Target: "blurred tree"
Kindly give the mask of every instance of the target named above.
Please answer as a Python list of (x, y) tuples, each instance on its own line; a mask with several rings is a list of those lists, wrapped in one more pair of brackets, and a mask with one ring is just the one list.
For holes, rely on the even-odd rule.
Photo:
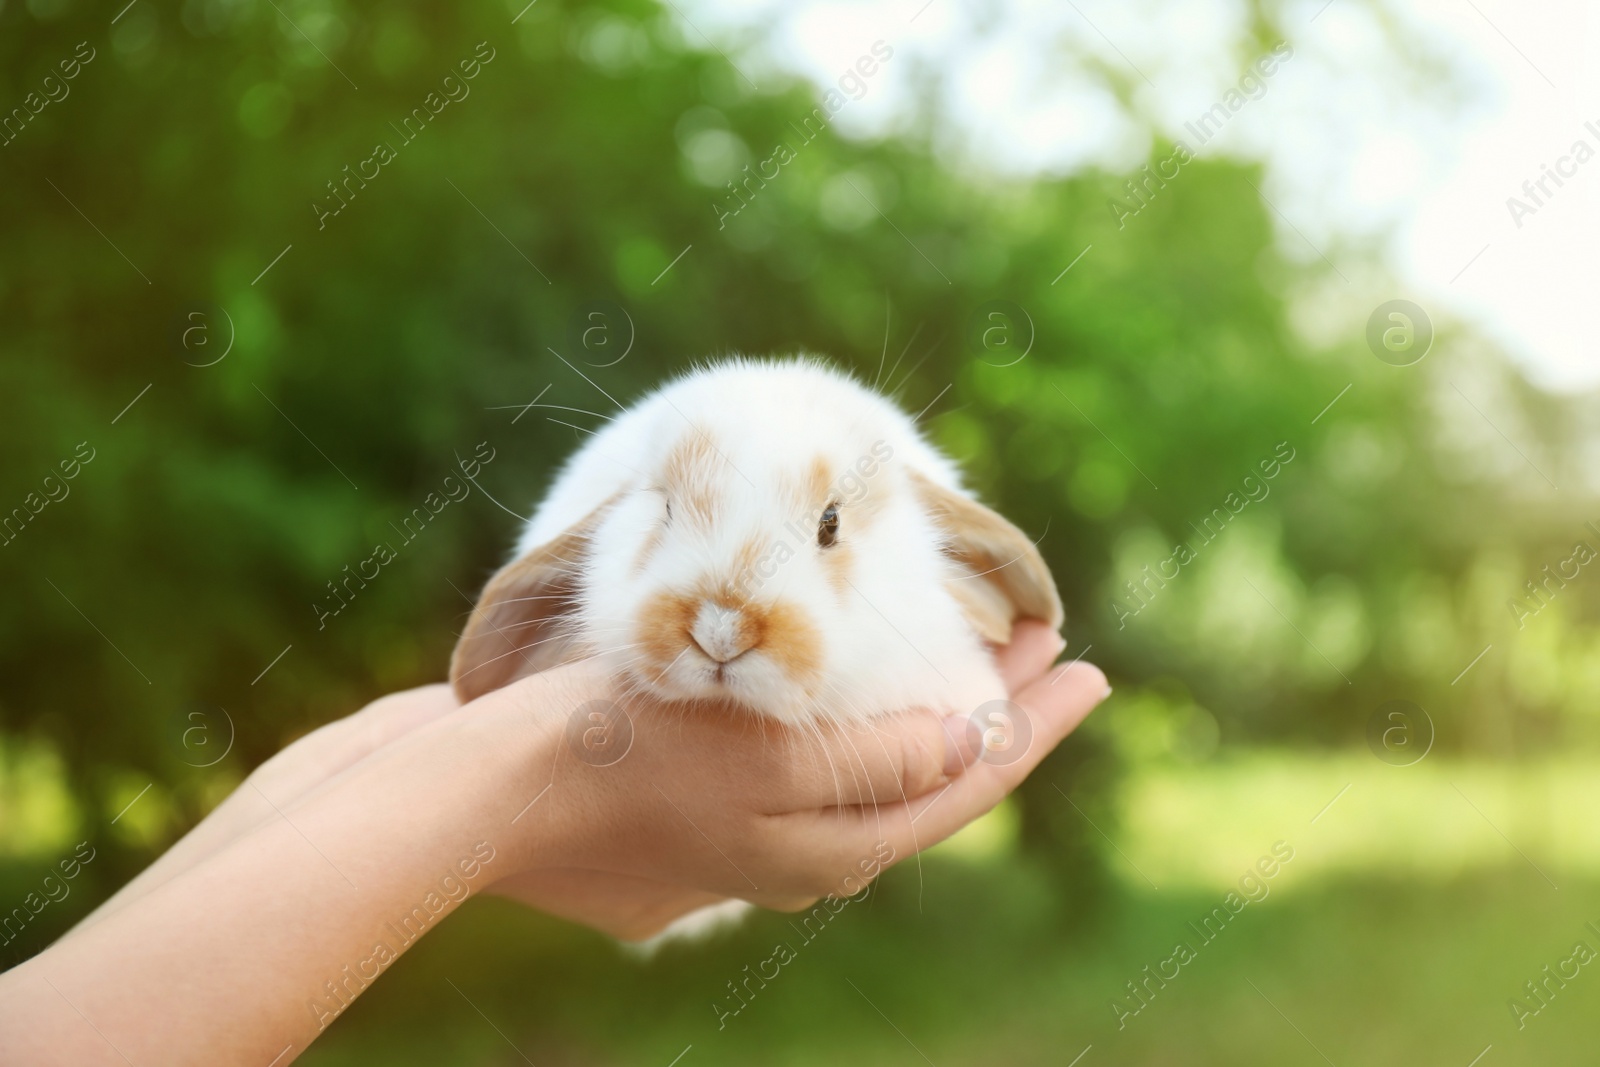
[[(934, 163), (927, 129), (873, 144), (839, 137), (815, 89), (770, 75), (759, 93), (719, 53), (688, 44), (672, 11), (645, 0), (357, 10), (338, 2), (135, 4), (118, 14), (55, 1), (0, 7), (0, 103), (27, 108), (1, 147), (0, 384), (12, 407), (0, 423), (0, 510), (14, 518), (0, 547), (0, 715), (7, 746), (48, 741), (85, 808), (62, 819), (107, 847), (97, 874), (112, 886), (206, 810), (228, 783), (300, 732), (391, 688), (438, 679), (469, 600), (581, 429), (693, 361), (722, 353), (824, 352), (898, 394), (990, 500), (1041, 540), (1069, 605), (1071, 641), (1175, 724), (1170, 754), (1200, 758), (1220, 740), (1353, 741), (1383, 698), (1443, 701), (1456, 670), (1515, 621), (1504, 602), (1580, 537), (1581, 503), (1559, 503), (1445, 388), (1460, 380), (1560, 483), (1577, 476), (1553, 457), (1577, 432), (1571, 408), (1530, 392), (1495, 355), (1440, 326), (1460, 377), (1445, 377), (1440, 356), (1405, 370), (1377, 362), (1358, 336), (1315, 350), (1290, 323), (1295, 308), (1317, 303), (1327, 269), (1285, 259), (1252, 167), (1196, 160), (1128, 217), (1127, 175), (1022, 182), (966, 174)], [(1113, 714), (1069, 743), (1023, 790), (1025, 837), (1058, 875), (1064, 911), (1093, 898), (1122, 730)], [(1478, 665), (1457, 746), (1555, 735), (1600, 684), (1553, 653), (1517, 673), (1510, 654)], [(470, 502), (449, 505), (408, 541), (398, 527), (481, 441), (494, 453)], [(1593, 648), (1595, 581), (1533, 620), (1557, 647)], [(329, 587), (386, 540), (399, 556), (334, 615)], [(1197, 558), (1158, 583), (1144, 577), (1183, 542)], [(1196, 530), (1218, 508), (1231, 516), (1213, 543)], [(196, 711), (218, 732), (196, 749)], [(82, 41), (95, 56), (63, 80)], [(137, 795), (141, 814), (110, 822)]]

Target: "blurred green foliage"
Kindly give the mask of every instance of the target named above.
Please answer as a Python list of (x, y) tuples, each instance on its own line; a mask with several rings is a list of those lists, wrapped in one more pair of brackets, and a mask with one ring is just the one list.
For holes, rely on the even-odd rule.
[[(1039, 887), (1019, 913), (1038, 925), (1107, 913), (1109, 844), (1117, 779), (1129, 761), (1204, 761), (1222, 745), (1361, 746), (1369, 714), (1386, 699), (1409, 698), (1434, 712), (1439, 750), (1502, 757), (1594, 739), (1600, 683), (1595, 581), (1585, 573), (1531, 618), (1507, 609), (1543, 565), (1567, 558), (1600, 507), (1545, 485), (1578, 486), (1579, 408), (1535, 392), (1486, 345), (1442, 321), (1430, 358), (1404, 369), (1378, 362), (1363, 344), (1364, 297), (1315, 256), (1285, 253), (1254, 167), (1200, 159), (1120, 228), (1107, 200), (1127, 196), (1123, 174), (1021, 181), (937, 163), (926, 124), (884, 143), (800, 133), (819, 93), (767, 71), (758, 91), (673, 14), (649, 1), (356, 8), (338, 1), (141, 0), (119, 14), (72, 0), (0, 6), (0, 107), (18, 106), (86, 40), (96, 56), (0, 149), (0, 390), (0, 512), (26, 509), (0, 548), (0, 889), (17, 896), (67, 843), (89, 838), (103, 850), (71, 902), (6, 952), (31, 953), (165, 846), (285, 741), (386, 691), (439, 678), (469, 600), (558, 464), (599, 416), (696, 361), (724, 353), (820, 352), (897, 392), (992, 502), (1041, 540), (1069, 607), (1069, 649), (1105, 665), (1121, 696), (1022, 790), (1020, 827), (1032, 858), (1003, 868)], [(344, 611), (319, 629), (313, 602), (482, 441), (496, 450), (478, 495), (445, 511)], [(625, 360), (574, 344), (597, 301), (625, 310), (633, 340)], [(1284, 447), (1293, 455), (1210, 544), (1192, 526), (1207, 519)], [(730, 217), (730, 188), (782, 146), (793, 156)], [(596, 942), (545, 927), (540, 955), (580, 969)], [(628, 1013), (675, 1012), (663, 982), (627, 979)], [(83, 443), (91, 453), (58, 501), (32, 506)], [(1197, 557), (1162, 585), (1142, 576), (1183, 541)], [(980, 342), (994, 301), (1008, 302), (1007, 333)], [(384, 143), (393, 156), (332, 193)], [(908, 907), (903, 884), (881, 908)], [(577, 411), (520, 408), (537, 398)], [(616, 982), (611, 963), (582, 973)]]

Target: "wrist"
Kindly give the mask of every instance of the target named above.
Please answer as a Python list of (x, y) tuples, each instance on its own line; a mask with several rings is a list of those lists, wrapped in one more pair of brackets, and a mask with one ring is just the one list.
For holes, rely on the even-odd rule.
[(516, 874), (567, 865), (571, 841), (581, 833), (572, 823), (580, 813), (565, 803), (555, 776), (563, 758), (568, 710), (584, 702), (578, 687), (563, 669), (518, 682), (477, 701), (460, 713), (464, 751), (448, 757), (447, 779), (460, 784), (461, 795), (475, 811), (480, 840), (490, 843), (496, 858), (486, 865), (489, 881), (478, 886), (479, 891)]

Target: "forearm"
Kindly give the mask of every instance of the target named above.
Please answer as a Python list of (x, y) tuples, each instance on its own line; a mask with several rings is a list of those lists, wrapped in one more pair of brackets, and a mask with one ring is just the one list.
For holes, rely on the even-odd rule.
[(533, 729), (511, 731), (451, 716), (380, 751), (296, 802), (280, 805), (277, 816), (0, 978), (0, 1060), (8, 1063), (235, 1062), (269, 1062), (288, 1046), (298, 1053), (394, 960), (469, 895), (482, 891), (528, 842), (527, 828), (509, 824), (538, 787), (530, 788), (537, 767), (548, 769), (546, 740)]
[(279, 808), (296, 802), (392, 740), (444, 717), (458, 707), (447, 686), (433, 685), (386, 696), (354, 714), (324, 726), (299, 739), (256, 769), (239, 787), (165, 853), (82, 920), (67, 936), (73, 936), (185, 871), (191, 869), (248, 832), (280, 818)]
[(68, 932), (64, 937), (72, 938), (185, 871), (192, 869), (242, 836), (280, 817), (262, 797), (256, 794), (247, 780), (204, 819), (148, 867), (125, 884)]

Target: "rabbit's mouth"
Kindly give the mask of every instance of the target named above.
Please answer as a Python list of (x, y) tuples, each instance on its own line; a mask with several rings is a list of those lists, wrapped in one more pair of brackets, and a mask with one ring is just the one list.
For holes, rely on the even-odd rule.
[(686, 647), (685, 660), (694, 659), (687, 673), (712, 692), (705, 694), (726, 697), (736, 697), (740, 692), (748, 689), (750, 669), (755, 666), (761, 654), (755, 649), (743, 649), (725, 659), (719, 659), (707, 654), (695, 642)]
[(647, 602), (640, 611), (637, 644), (643, 650), (638, 672), (657, 693), (677, 699), (729, 699), (775, 715), (804, 698), (806, 690), (821, 681), (823, 661), (822, 636), (806, 609), (785, 600), (757, 601), (712, 589), (687, 594), (665, 591)]
[(750, 649), (723, 661), (713, 660), (692, 643), (685, 643), (663, 668), (647, 663), (634, 663), (630, 672), (642, 688), (667, 701), (704, 701), (735, 706), (763, 715), (783, 720), (795, 719), (807, 702), (807, 695), (767, 650)]

